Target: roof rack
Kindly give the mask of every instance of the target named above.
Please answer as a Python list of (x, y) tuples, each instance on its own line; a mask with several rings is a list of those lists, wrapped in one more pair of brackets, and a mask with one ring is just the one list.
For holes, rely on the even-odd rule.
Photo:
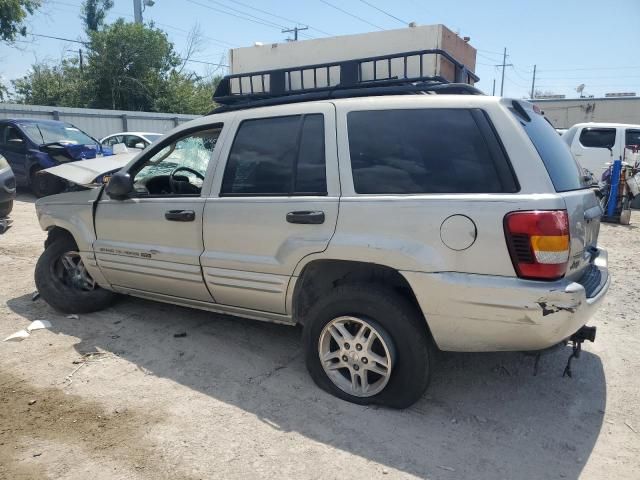
[[(228, 75), (223, 78), (216, 89), (213, 98), (220, 106), (210, 113), (272, 105), (335, 98), (388, 95), (411, 93), (483, 94), (470, 84), (479, 80), (477, 76), (445, 51), (440, 49), (429, 49), (328, 63)], [(425, 70), (443, 68), (442, 59), (449, 63), (455, 84), (440, 75), (426, 75)]]

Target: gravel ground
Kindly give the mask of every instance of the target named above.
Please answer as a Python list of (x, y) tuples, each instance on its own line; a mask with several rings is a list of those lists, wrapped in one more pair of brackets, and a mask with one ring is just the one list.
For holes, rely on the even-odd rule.
[(600, 244), (608, 249), (614, 284), (593, 324), (598, 325), (598, 338), (574, 364), (574, 378), (561, 378), (570, 349), (564, 346), (542, 356), (534, 377), (534, 356), (516, 353), (482, 354), (442, 354), (429, 391), (415, 406), (402, 412), (347, 404), (317, 389), (306, 373), (301, 354), (298, 329), (232, 318), (128, 297), (107, 311), (71, 318), (58, 314), (41, 300), (32, 302), (33, 270), (45, 237), (37, 225), (32, 197), (21, 193), (14, 209), (12, 228), (0, 237), (0, 339), (26, 326), (35, 319), (48, 319), (54, 327), (36, 332), (20, 343), (0, 343), (0, 479), (148, 479), (341, 478), (524, 479), (537, 478), (640, 479), (640, 362), (638, 313), (640, 306), (635, 285), (640, 247), (638, 226), (602, 225)]

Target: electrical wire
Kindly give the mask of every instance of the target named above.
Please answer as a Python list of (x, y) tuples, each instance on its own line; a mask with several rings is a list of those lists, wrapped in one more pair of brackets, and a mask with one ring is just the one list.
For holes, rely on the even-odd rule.
[(380, 30), (384, 30), (383, 28), (364, 19), (363, 18), (349, 12), (325, 0), (319, 0), (320, 2), (325, 4), (330, 7), (335, 9), (349, 16), (357, 19), (363, 22)]
[(254, 10), (291, 23), (308, 26), (310, 30), (311, 29), (328, 36), (332, 36), (333, 34), (327, 32), (319, 29), (311, 25), (276, 14), (242, 2), (237, 0), (226, 0), (228, 1), (242, 6), (246, 8)]
[(408, 22), (407, 22), (382, 9), (374, 5), (366, 0), (360, 0), (361, 3), (363, 3), (376, 10), (391, 18), (396, 20), (406, 26), (410, 23)]
[(215, 0), (204, 0), (208, 2), (208, 3), (212, 3), (227, 9), (231, 11), (254, 19), (258, 21), (275, 27), (281, 29), (286, 28), (285, 26), (257, 16), (250, 14), (229, 6), (225, 5), (225, 4)]
[(188, 2), (210, 10), (214, 11), (234, 17), (240, 19), (272, 28), (281, 29), (283, 27), (276, 24), (272, 23), (267, 23), (262, 21), (256, 20), (239, 15), (225, 11), (207, 4), (203, 4), (194, 0), (187, 0)]

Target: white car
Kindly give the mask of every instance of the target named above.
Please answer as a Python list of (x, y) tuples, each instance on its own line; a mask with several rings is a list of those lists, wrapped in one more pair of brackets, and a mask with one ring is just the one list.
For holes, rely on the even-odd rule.
[(571, 126), (561, 137), (569, 147), (575, 158), (581, 166), (594, 173), (598, 179), (609, 163), (617, 159), (621, 159), (631, 165), (640, 160), (638, 153), (640, 146), (640, 125), (609, 123), (582, 123)]
[(124, 144), (129, 149), (142, 150), (161, 137), (162, 137), (162, 134), (149, 132), (123, 132), (119, 133), (116, 133), (103, 138), (100, 143), (104, 146), (111, 147), (117, 144)]

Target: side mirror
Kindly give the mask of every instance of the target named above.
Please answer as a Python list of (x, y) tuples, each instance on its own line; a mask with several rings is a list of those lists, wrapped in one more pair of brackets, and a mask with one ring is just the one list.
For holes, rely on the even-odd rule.
[(106, 193), (112, 198), (118, 200), (126, 199), (133, 190), (133, 180), (128, 172), (116, 172), (111, 178), (106, 187)]
[(143, 149), (145, 148), (145, 144), (141, 142), (134, 144), (134, 148), (139, 149)]

